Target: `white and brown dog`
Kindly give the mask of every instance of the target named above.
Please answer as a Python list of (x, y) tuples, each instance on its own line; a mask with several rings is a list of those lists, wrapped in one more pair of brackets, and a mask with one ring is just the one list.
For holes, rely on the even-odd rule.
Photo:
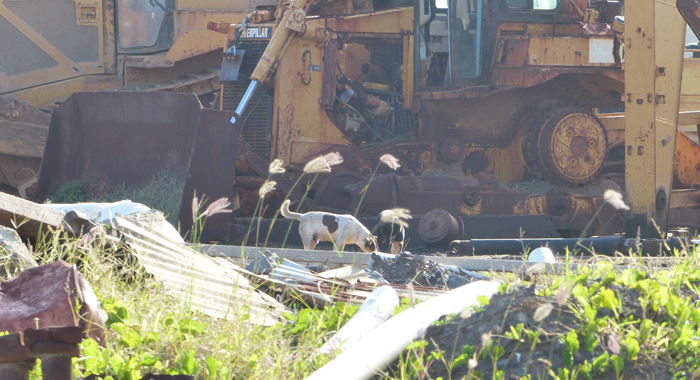
[(296, 213), (289, 210), (290, 200), (286, 200), (281, 207), (281, 213), (285, 218), (300, 220), (299, 232), (305, 249), (309, 250), (313, 250), (319, 241), (332, 241), (340, 250), (346, 244), (354, 244), (358, 246), (365, 252), (374, 252), (377, 248), (377, 242), (376, 237), (372, 235), (370, 231), (354, 217), (350, 215), (339, 215), (323, 212), (309, 212), (305, 214)]

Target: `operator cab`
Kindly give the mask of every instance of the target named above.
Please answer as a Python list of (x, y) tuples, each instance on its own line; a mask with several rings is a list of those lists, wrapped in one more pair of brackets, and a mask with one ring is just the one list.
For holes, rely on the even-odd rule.
[[(504, 22), (551, 22), (560, 5), (558, 0), (498, 0), (494, 2), (486, 2), (482, 0), (424, 0), (420, 5), (419, 27), (416, 31), (417, 48), (416, 65), (415, 71), (420, 73), (417, 88), (454, 87), (465, 87), (488, 84), (494, 53), (498, 47), (493, 42), (503, 33), (498, 26)], [(501, 8), (495, 13), (489, 8), (495, 6)]]

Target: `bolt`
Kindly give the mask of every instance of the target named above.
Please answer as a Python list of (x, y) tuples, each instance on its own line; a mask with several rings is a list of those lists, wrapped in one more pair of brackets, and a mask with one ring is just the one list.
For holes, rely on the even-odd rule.
[(11, 112), (11, 116), (14, 118), (16, 118), (20, 116), (20, 111), (16, 109), (13, 109)]
[(432, 221), (430, 224), (430, 229), (436, 229), (438, 226), (438, 222), (436, 221)]

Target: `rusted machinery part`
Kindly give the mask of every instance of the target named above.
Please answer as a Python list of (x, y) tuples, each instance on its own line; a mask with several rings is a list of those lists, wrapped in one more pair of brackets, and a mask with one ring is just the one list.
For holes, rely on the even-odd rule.
[(78, 345), (84, 339), (80, 327), (53, 327), (45, 329), (29, 329), (0, 337), (0, 379), (27, 379), (29, 371), (34, 367), (35, 359), (41, 359), (42, 372), (50, 375), (51, 379), (64, 380), (72, 380), (72, 358), (80, 356), (80, 349)]
[(571, 184), (579, 184), (587, 182), (599, 175), (603, 168), (606, 155), (607, 137), (605, 130), (602, 124), (594, 114), (585, 109), (561, 102), (557, 102), (550, 106), (536, 111), (527, 124), (521, 142), (522, 154), (528, 168), (540, 179), (548, 179)]
[(542, 164), (553, 179), (573, 184), (584, 183), (594, 178), (602, 171), (607, 151), (607, 135), (604, 127), (598, 118), (590, 111), (578, 108), (567, 108), (551, 116), (543, 126), (538, 139), (539, 154)]
[(461, 218), (457, 218), (453, 216), (445, 210), (441, 209), (436, 209), (427, 213), (421, 220), (419, 224), (419, 232), (422, 239), (429, 244), (452, 240), (462, 235), (464, 231), (464, 224)]
[(338, 173), (327, 178), (321, 183), (314, 196), (314, 200), (318, 206), (350, 211), (349, 206), (352, 198), (349, 192), (345, 190), (348, 185), (356, 184), (364, 179), (360, 176), (353, 173)]
[(179, 172), (186, 170), (191, 157), (195, 133), (203, 110), (196, 95), (167, 92), (75, 92), (53, 112), (37, 189), (37, 200), (41, 202), (54, 194), (63, 184), (78, 180), (86, 184), (86, 192), (90, 195), (100, 194), (112, 186), (132, 186), (149, 181), (156, 175), (167, 170)]
[(16, 98), (8, 96), (0, 96), (0, 190), (13, 193), (20, 193), (23, 197), (27, 197), (26, 187), (30, 186), (29, 182), (36, 178), (38, 174), (47, 136), (50, 119), (49, 115)]
[(440, 157), (445, 161), (449, 163), (454, 162), (461, 160), (464, 153), (464, 146), (459, 140), (452, 138), (445, 138), (439, 143), (438, 150)]

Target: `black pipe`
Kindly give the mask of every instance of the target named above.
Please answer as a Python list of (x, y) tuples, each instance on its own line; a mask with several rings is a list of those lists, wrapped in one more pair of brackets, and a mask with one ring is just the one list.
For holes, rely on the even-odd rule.
[(605, 236), (582, 239), (569, 238), (563, 239), (486, 239), (456, 240), (449, 244), (448, 255), (458, 256), (477, 255), (516, 254), (542, 247), (548, 247), (556, 254), (565, 254), (567, 250), (571, 253), (577, 252), (582, 253), (593, 253), (607, 255), (613, 255), (617, 252), (626, 253), (631, 247), (635, 252), (639, 249), (646, 255), (657, 255), (662, 252), (670, 253), (675, 249), (684, 249), (684, 241), (679, 238), (674, 238), (665, 240), (657, 239), (644, 239), (638, 245), (636, 239), (627, 239), (622, 236)]

